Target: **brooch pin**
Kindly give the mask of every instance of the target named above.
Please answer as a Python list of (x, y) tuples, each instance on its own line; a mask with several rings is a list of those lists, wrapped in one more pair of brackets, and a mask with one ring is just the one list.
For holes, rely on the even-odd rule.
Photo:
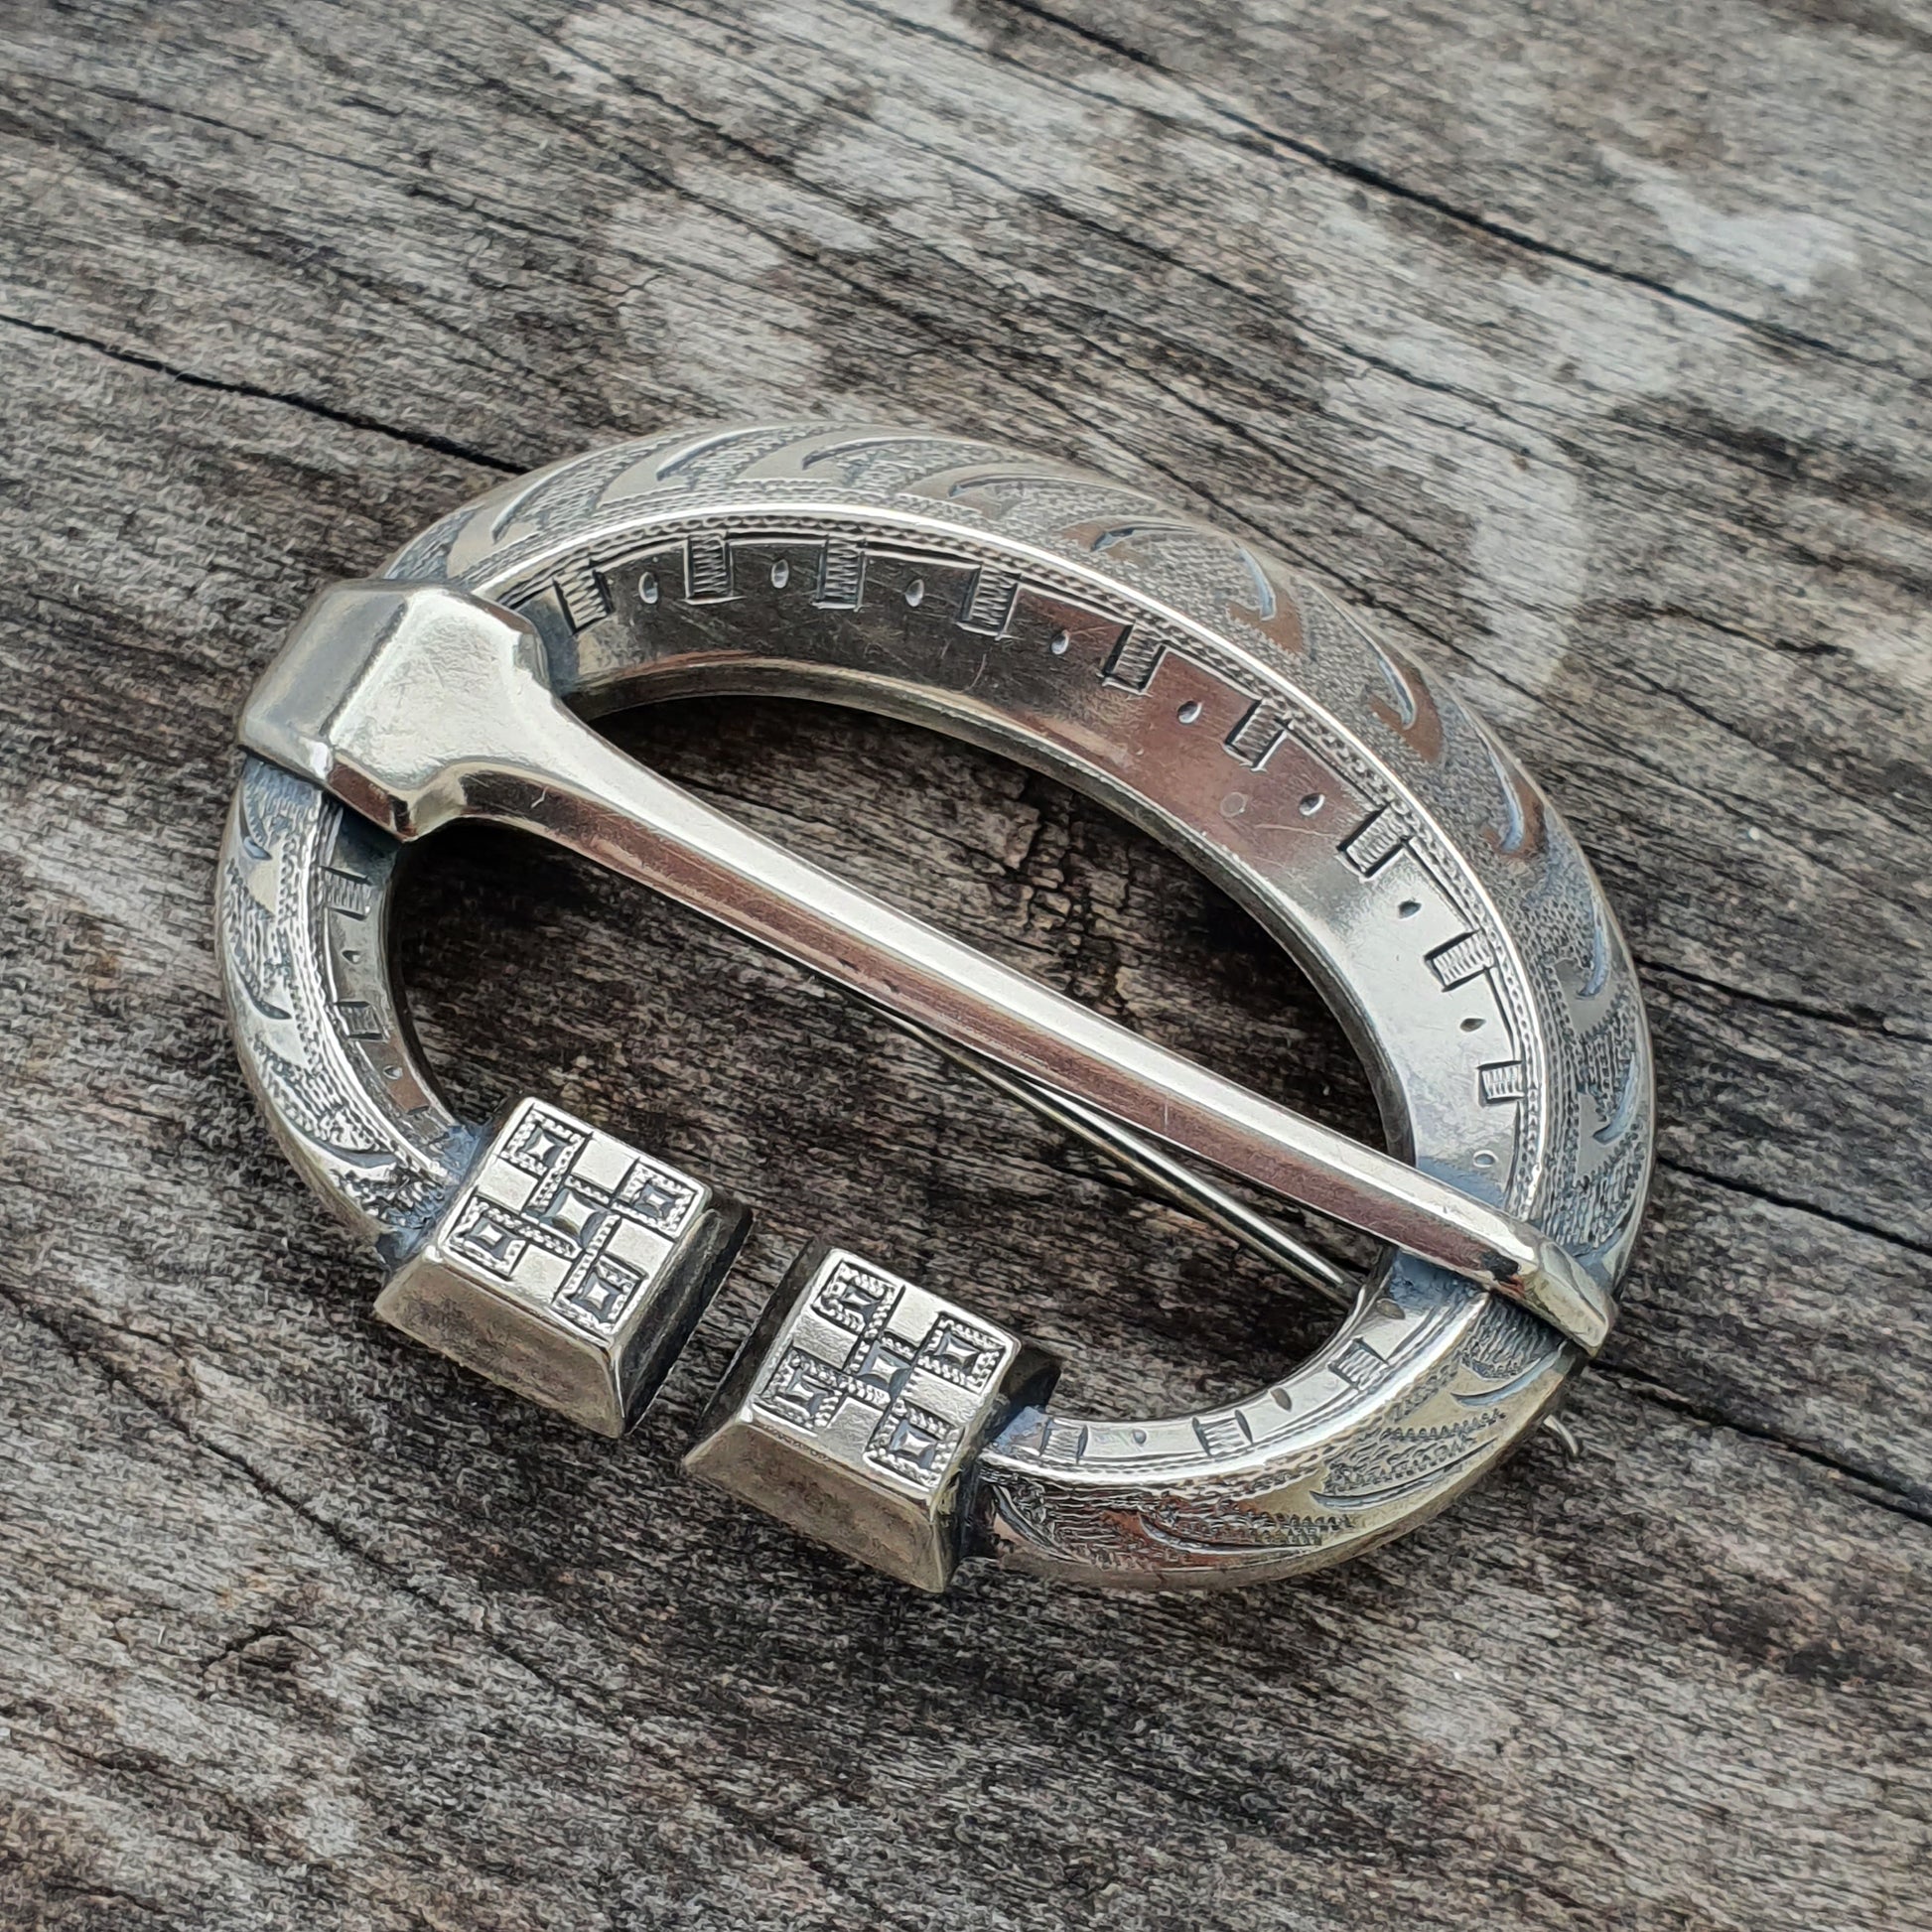
[[(648, 1402), (733, 1263), (750, 1214), (714, 1186), (537, 1098), (518, 1099), (486, 1125), (457, 1119), (417, 1058), (388, 964), (392, 885), (403, 846), (462, 816), (532, 830), (760, 940), (864, 997), (960, 1062), (1346, 1306), (1338, 1332), (1313, 1357), (1237, 1404), (1161, 1419), (1082, 1418), (1052, 1407), (1053, 1361), (1018, 1335), (856, 1253), (815, 1245), (795, 1262), (712, 1401), (686, 1467), (838, 1549), (931, 1589), (969, 1555), (1085, 1583), (1144, 1587), (1248, 1584), (1322, 1566), (1414, 1527), (1520, 1442), (1606, 1334), (1643, 1204), (1653, 1140), (1648, 1038), (1630, 961), (1599, 888), (1553, 808), (1485, 727), (1320, 592), (1245, 542), (1072, 467), (923, 433), (770, 425), (662, 437), (605, 448), (508, 483), (425, 531), (372, 579), (324, 589), (255, 688), (240, 723), (246, 758), (219, 867), (218, 944), (241, 1063), (295, 1167), (376, 1249), (389, 1271), (376, 1311), (426, 1344), (604, 1435), (621, 1435)], [(704, 691), (825, 698), (933, 726), (1067, 780), (1160, 837), (1240, 901), (1316, 980), (1369, 1065), (1400, 1159), (1337, 1134), (1105, 1020), (768, 842), (619, 753), (584, 720), (625, 705)], [(1388, 1258), (1359, 1284), (1187, 1165), (1186, 1154), (1381, 1238)]]

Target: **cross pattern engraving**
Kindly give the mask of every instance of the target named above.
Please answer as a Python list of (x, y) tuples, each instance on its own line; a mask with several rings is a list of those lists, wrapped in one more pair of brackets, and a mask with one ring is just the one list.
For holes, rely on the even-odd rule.
[(603, 1337), (620, 1325), (672, 1242), (690, 1221), (703, 1191), (697, 1184), (616, 1141), (533, 1101), (521, 1110), (480, 1168), (478, 1178), (457, 1203), (446, 1240), (451, 1254), (526, 1294), (541, 1295), (564, 1320)]
[(928, 1492), (941, 1482), (968, 1425), (1007, 1359), (1008, 1342), (911, 1286), (842, 1258), (812, 1293), (807, 1310), (820, 1320), (798, 1322), (755, 1400), (756, 1406), (822, 1439), (836, 1428), (849, 1438), (848, 1408), (855, 1404), (877, 1417), (863, 1444), (863, 1457)]

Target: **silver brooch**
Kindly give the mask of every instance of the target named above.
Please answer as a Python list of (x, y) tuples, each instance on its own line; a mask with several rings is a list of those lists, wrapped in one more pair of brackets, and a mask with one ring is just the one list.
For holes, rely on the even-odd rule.
[[(251, 696), (239, 733), (248, 751), (219, 867), (219, 947), (241, 1062), (296, 1168), (374, 1245), (389, 1270), (377, 1312), (454, 1359), (608, 1436), (636, 1420), (729, 1270), (750, 1214), (711, 1183), (534, 1097), (480, 1125), (456, 1118), (420, 1063), (389, 973), (390, 892), (402, 846), (466, 815), (537, 831), (817, 969), (1345, 1305), (1339, 1330), (1314, 1356), (1240, 1402), (1188, 1416), (1089, 1419), (1052, 1407), (1053, 1361), (1020, 1337), (861, 1254), (815, 1246), (799, 1258), (724, 1379), (686, 1466), (834, 1547), (932, 1589), (967, 1556), (1109, 1587), (1238, 1586), (1331, 1563), (1419, 1523), (1522, 1440), (1604, 1336), (1643, 1205), (1653, 1138), (1649, 1045), (1630, 961), (1599, 888), (1554, 809), (1485, 727), (1317, 590), (1248, 544), (1082, 470), (955, 439), (878, 428), (753, 426), (607, 447), (507, 484), (424, 532), (372, 579), (323, 590)], [(1242, 903), (1322, 987), (1370, 1066), (1401, 1160), (1345, 1138), (1111, 1023), (760, 838), (613, 749), (583, 716), (694, 691), (829, 697), (960, 735), (1073, 783), (1161, 837)], [(1185, 1164), (1187, 1154), (1382, 1239), (1389, 1259), (1357, 1283)]]

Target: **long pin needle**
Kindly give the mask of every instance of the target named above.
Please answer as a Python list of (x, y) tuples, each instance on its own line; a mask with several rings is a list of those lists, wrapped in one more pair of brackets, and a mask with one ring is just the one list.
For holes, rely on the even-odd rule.
[[(1219, 1229), (1264, 1261), (1276, 1266), (1340, 1309), (1352, 1307), (1360, 1287), (1328, 1258), (1113, 1118), (1074, 1097), (1012, 1072), (886, 1007), (874, 1005), (874, 1011), (902, 1033), (1077, 1140), (1114, 1161), (1162, 1196)], [(1580, 1458), (1583, 1449), (1572, 1431), (1555, 1415), (1544, 1417), (1539, 1428), (1555, 1439), (1571, 1461)]]
[(1073, 1096), (1019, 1075), (890, 1010), (874, 1006), (896, 1028), (1086, 1145), (1108, 1156), (1165, 1197), (1214, 1225), (1248, 1249), (1341, 1307), (1351, 1307), (1357, 1292), (1344, 1273), (1324, 1256), (1114, 1119)]

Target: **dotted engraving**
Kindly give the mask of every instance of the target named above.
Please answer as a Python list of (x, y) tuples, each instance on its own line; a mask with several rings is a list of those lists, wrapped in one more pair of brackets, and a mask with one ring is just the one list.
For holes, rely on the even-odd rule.
[(817, 1320), (796, 1318), (753, 1406), (821, 1438), (845, 1421), (848, 1405), (858, 1405), (876, 1417), (863, 1443), (863, 1458), (927, 1491), (937, 1488), (969, 1427), (1009, 1358), (1008, 1339), (907, 1284), (842, 1257), (813, 1290), (804, 1311)]

